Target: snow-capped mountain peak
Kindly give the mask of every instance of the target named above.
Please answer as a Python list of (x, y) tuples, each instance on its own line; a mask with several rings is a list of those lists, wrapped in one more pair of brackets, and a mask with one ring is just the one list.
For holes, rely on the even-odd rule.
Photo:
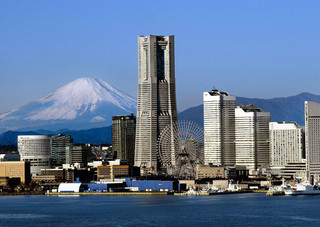
[(122, 109), (127, 112), (129, 112), (136, 108), (136, 102), (134, 98), (116, 89), (107, 83), (99, 79), (93, 78), (80, 78), (67, 84), (45, 97), (39, 100), (40, 103), (44, 104), (50, 103), (50, 106), (35, 114), (28, 117), (28, 119), (35, 120), (64, 119), (72, 120), (86, 111), (94, 112), (94, 111), (100, 103), (107, 103), (112, 104)]
[(50, 125), (55, 121), (78, 121), (81, 117), (81, 122), (111, 122), (112, 115), (117, 115), (135, 113), (136, 109), (136, 99), (133, 97), (115, 88), (106, 82), (96, 78), (79, 78), (61, 87), (52, 93), (37, 101), (28, 104), (22, 107), (4, 114), (0, 115), (0, 128), (5, 127), (5, 123), (12, 122), (13, 120), (38, 121), (50, 121)]

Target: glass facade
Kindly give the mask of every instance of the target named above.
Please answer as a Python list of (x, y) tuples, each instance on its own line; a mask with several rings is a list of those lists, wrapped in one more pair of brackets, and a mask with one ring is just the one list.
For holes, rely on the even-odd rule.
[(20, 156), (21, 161), (29, 161), (30, 163), (30, 169), (31, 174), (40, 174), (41, 169), (50, 168), (51, 166), (50, 159), (51, 161), (51, 147), (50, 143), (51, 141), (50, 136), (42, 135), (32, 135), (28, 136), (18, 136), (18, 149)]
[(55, 135), (51, 136), (51, 165), (53, 168), (56, 167), (61, 166), (64, 164), (66, 164), (66, 154), (69, 149), (72, 149), (73, 143), (73, 141), (70, 135), (64, 135), (58, 134), (60, 135)]
[(129, 115), (127, 116), (113, 116), (112, 119), (112, 150), (114, 154), (114, 158), (116, 159), (127, 160), (129, 165), (134, 165), (134, 153), (135, 145), (136, 123), (136, 117), (133, 115)]

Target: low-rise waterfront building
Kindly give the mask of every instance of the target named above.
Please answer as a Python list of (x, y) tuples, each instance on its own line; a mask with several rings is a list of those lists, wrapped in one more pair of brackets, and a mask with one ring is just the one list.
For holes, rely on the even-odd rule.
[(301, 163), (287, 163), (286, 165), (282, 166), (274, 166), (270, 168), (269, 173), (274, 177), (278, 177), (279, 179), (283, 178), (290, 179), (294, 179), (303, 180), (307, 179), (307, 176), (306, 163), (304, 158)]
[(98, 180), (103, 179), (109, 178), (124, 177), (128, 177), (130, 176), (130, 172), (129, 165), (109, 165), (107, 166), (98, 166), (97, 177)]
[(30, 164), (29, 162), (21, 161), (8, 161), (4, 162), (0, 162), (0, 177), (16, 178), (20, 178), (21, 185), (22, 184), (29, 184), (30, 182)]
[[(54, 176), (54, 180), (57, 181), (65, 181), (65, 174), (66, 170), (64, 169), (42, 169), (41, 172), (41, 176)], [(40, 175), (39, 178), (32, 178), (35, 179), (40, 179)], [(49, 178), (48, 179), (49, 181)]]
[(32, 182), (38, 182), (36, 183), (42, 182), (40, 183), (44, 182), (49, 183), (47, 182), (52, 183), (58, 181), (54, 175), (33, 175), (32, 178)]
[(225, 178), (225, 172), (224, 167), (206, 166), (198, 166), (197, 169), (197, 174), (196, 179), (213, 178)]
[(229, 182), (228, 180), (213, 180), (212, 182), (212, 186), (213, 186), (217, 188), (228, 188)]
[(170, 191), (177, 190), (178, 188), (178, 184), (172, 181), (151, 180), (135, 180), (131, 179), (127, 181), (126, 182), (128, 187), (137, 187), (139, 191)]

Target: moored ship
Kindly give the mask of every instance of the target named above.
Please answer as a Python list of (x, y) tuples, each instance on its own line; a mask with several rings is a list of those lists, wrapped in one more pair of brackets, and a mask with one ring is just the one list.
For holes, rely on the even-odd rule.
[(315, 185), (305, 184), (296, 184), (298, 185), (293, 185), (291, 188), (287, 189), (284, 190), (285, 195), (320, 195), (320, 191), (319, 187)]

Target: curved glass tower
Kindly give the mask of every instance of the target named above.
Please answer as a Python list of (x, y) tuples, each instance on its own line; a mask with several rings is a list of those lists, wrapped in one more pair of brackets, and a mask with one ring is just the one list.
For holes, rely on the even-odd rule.
[(50, 143), (51, 141), (50, 136), (44, 135), (25, 135), (21, 136), (18, 136), (18, 149), (20, 156), (20, 160), (23, 161), (29, 161), (30, 163), (30, 168), (31, 174), (40, 174), (41, 170), (42, 169), (46, 169), (50, 168), (51, 148)]

